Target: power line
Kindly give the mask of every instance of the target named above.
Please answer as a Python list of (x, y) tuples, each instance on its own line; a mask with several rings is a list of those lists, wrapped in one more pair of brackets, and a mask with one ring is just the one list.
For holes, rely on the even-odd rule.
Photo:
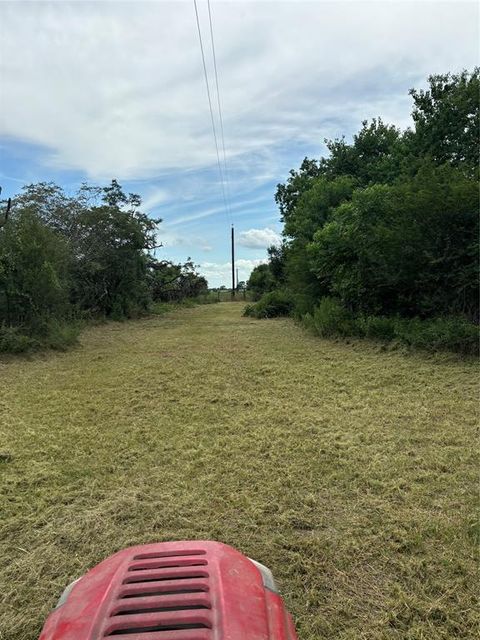
[(223, 120), (221, 103), (219, 85), (215, 46), (210, 0), (207, 0), (211, 42), (213, 59), (218, 108), (223, 155), (224, 165), (224, 172), (227, 195), (227, 201), (230, 206), (230, 196), (228, 172), (227, 166), (225, 142)]
[(225, 190), (225, 183), (220, 158), (217, 135), (214, 118), (211, 97), (206, 64), (202, 37), (198, 12), (197, 1), (193, 0), (195, 10), (197, 27), (201, 52), (204, 74), (205, 83), (206, 87), (210, 113), (211, 119), (212, 130), (214, 138), (218, 165), (220, 175), (222, 192), (226, 215), (229, 220), (230, 216)]

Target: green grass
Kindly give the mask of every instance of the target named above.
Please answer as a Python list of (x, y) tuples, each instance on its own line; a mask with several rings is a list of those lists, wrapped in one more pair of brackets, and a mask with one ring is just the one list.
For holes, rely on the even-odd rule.
[(310, 335), (288, 319), (260, 321), (242, 317), (243, 304), (219, 304), (195, 307), (137, 321), (88, 328), (73, 351), (0, 359), (1, 394), (0, 639), (5, 640), (34, 640), (63, 587), (109, 554), (127, 545), (172, 539), (213, 538), (230, 544), (273, 568), (302, 640), (473, 638), (478, 624), (475, 549), (478, 541), (477, 366), (452, 356), (407, 355), (360, 342), (333, 342)]

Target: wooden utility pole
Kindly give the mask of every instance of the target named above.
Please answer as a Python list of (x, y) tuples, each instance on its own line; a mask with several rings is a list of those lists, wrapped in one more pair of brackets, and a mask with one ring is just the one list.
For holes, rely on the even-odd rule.
[(235, 297), (235, 266), (234, 243), (234, 227), (232, 223), (231, 234), (231, 258), (232, 280), (232, 291), (231, 293), (232, 301)]

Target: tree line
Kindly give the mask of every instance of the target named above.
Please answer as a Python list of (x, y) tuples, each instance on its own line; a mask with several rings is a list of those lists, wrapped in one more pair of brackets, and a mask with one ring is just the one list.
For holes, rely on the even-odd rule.
[(411, 89), (413, 127), (403, 131), (378, 119), (366, 121), (350, 143), (344, 139), (324, 140), (329, 154), (317, 160), (305, 158), (298, 170), (291, 170), (286, 182), (278, 185), (275, 196), (284, 226), (282, 246), (269, 248), (269, 263), (258, 267), (252, 272), (248, 285), (259, 301), (247, 309), (247, 313), (259, 317), (292, 314), (302, 319), (320, 335), (355, 335), (394, 340), (421, 346), (477, 352), (479, 311), (478, 244), (479, 187), (478, 150), (480, 77), (477, 68), (470, 72), (430, 76), (426, 90)]
[[(127, 194), (115, 179), (108, 186), (102, 187), (84, 184), (74, 196), (67, 195), (62, 188), (52, 183), (29, 184), (12, 200), (10, 208), (0, 225), (0, 351), (21, 351), (38, 346), (64, 347), (76, 339), (79, 329), (79, 321), (92, 318), (109, 318), (118, 320), (137, 316), (151, 310), (154, 303), (160, 301), (176, 301), (200, 295), (208, 290), (207, 281), (197, 273), (193, 262), (189, 259), (183, 265), (155, 258), (155, 250), (161, 247), (158, 238), (159, 219), (152, 219), (141, 211), (141, 198), (135, 194)], [(6, 205), (3, 201), (3, 211), (7, 213)]]

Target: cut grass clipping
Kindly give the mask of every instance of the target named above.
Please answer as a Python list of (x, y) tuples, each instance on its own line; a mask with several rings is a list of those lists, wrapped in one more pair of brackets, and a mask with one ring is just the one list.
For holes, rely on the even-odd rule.
[(269, 566), (278, 580), (302, 640), (335, 639), (443, 639), (474, 637), (478, 621), (475, 607), (478, 486), (476, 364), (453, 357), (385, 352), (367, 343), (338, 343), (312, 336), (287, 319), (260, 322), (241, 316), (244, 305), (223, 303), (179, 310), (160, 317), (88, 328), (81, 336), (81, 345), (70, 352), (1, 359), (1, 492), (0, 639), (5, 640), (36, 640), (45, 618), (65, 585), (113, 552), (131, 544), (192, 538), (221, 540)]

